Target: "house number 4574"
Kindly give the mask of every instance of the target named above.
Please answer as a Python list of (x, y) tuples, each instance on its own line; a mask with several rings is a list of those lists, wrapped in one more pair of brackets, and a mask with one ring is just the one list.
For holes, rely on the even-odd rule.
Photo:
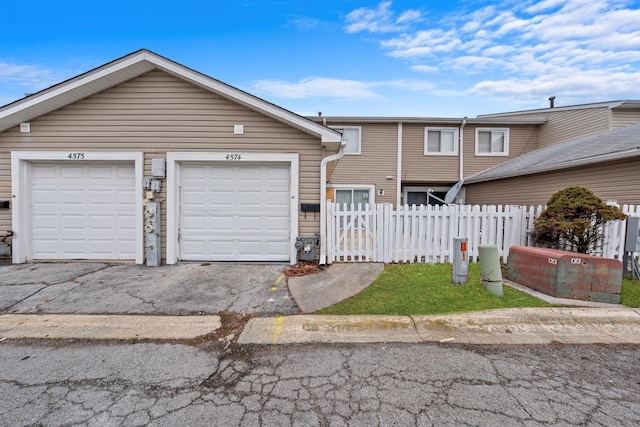
[(230, 160), (232, 161), (237, 160), (241, 160), (241, 154), (227, 154), (225, 157), (226, 160)]

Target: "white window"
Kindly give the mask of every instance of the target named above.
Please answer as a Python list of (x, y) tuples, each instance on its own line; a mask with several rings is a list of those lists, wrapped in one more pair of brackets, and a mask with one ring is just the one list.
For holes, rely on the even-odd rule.
[[(340, 185), (334, 185), (335, 195), (335, 202), (339, 204), (339, 209), (343, 210), (346, 204), (347, 211), (351, 209), (351, 204), (353, 203), (355, 209), (358, 210), (358, 205), (359, 203), (364, 210), (367, 203), (371, 207), (375, 202), (375, 198), (374, 194), (375, 188), (373, 185), (362, 186)], [(358, 228), (362, 225), (360, 216), (346, 217), (346, 224), (350, 224), (356, 228)], [(339, 228), (345, 228), (344, 218), (340, 217)]]
[(352, 202), (356, 207), (359, 203), (364, 207), (365, 204), (369, 203), (369, 204), (373, 203), (370, 196), (371, 191), (368, 189), (348, 189), (335, 189), (335, 201), (341, 205), (345, 203), (349, 205), (349, 207)]
[(443, 205), (445, 197), (450, 187), (436, 187), (408, 186), (403, 188), (403, 203), (410, 206), (414, 205), (418, 206), (421, 205)]
[(332, 128), (342, 133), (344, 138), (347, 142), (344, 153), (352, 155), (361, 155), (361, 127), (351, 127), (345, 126), (343, 127), (339, 126), (333, 127)]
[(458, 128), (437, 128), (427, 127), (425, 130), (425, 140), (424, 155), (458, 155)]
[(476, 156), (509, 156), (509, 129), (476, 128)]

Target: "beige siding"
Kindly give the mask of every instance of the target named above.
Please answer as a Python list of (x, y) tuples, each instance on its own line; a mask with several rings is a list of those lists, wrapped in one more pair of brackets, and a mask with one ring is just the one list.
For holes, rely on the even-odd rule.
[(473, 125), (464, 127), (464, 176), (467, 177), (515, 158), (538, 148), (538, 125), (502, 126), (495, 126), (495, 128), (509, 128), (509, 156), (476, 156), (475, 149), (476, 128), (482, 129), (488, 126), (477, 126)]
[(611, 130), (611, 110), (605, 106), (601, 108), (576, 109), (548, 111), (510, 115), (506, 118), (513, 119), (538, 119), (543, 118), (548, 121), (540, 127), (539, 143), (540, 147), (555, 144), (585, 136), (594, 135)]
[[(384, 189), (384, 196), (376, 196), (376, 203), (396, 203), (398, 125), (394, 123), (386, 124), (358, 124), (361, 128), (361, 155), (345, 155), (338, 162), (329, 180), (330, 184), (358, 184), (375, 185), (376, 192), (380, 189)], [(338, 127), (342, 124), (346, 126), (357, 126), (353, 124), (342, 123), (330, 123), (330, 125)], [(393, 180), (386, 180), (386, 176), (393, 176)]]
[(640, 123), (640, 109), (616, 109), (612, 111), (612, 129), (616, 129), (635, 124)]
[[(459, 156), (436, 156), (424, 154), (425, 132), (426, 127), (453, 127), (449, 125), (430, 124), (427, 126), (423, 124), (403, 124), (402, 159), (402, 182), (420, 183), (424, 182), (439, 183), (448, 183), (457, 181), (459, 177)], [(467, 139), (465, 129), (465, 140)]]
[[(0, 134), (0, 199), (9, 192), (10, 151), (46, 150), (93, 151), (145, 151), (145, 170), (149, 173), (151, 158), (164, 157), (167, 151), (197, 151), (278, 153), (295, 152), (300, 153), (300, 203), (319, 203), (321, 147), (319, 139), (233, 102), (159, 71), (153, 71), (133, 80), (52, 113), (31, 121), (31, 134), (20, 133), (17, 127)], [(319, 218), (300, 215), (299, 232), (304, 236), (319, 231)], [(0, 210), (0, 228), (10, 227), (9, 212)], [(233, 124), (243, 124), (245, 132), (241, 135), (233, 135)], [(166, 237), (166, 229), (163, 225), (163, 233)]]
[(552, 194), (568, 186), (577, 185), (587, 187), (604, 200), (616, 200), (621, 204), (640, 204), (640, 157), (631, 160), (574, 168), (561, 171), (557, 171), (467, 185), (466, 190), (466, 204), (503, 204), (532, 205), (545, 204)]

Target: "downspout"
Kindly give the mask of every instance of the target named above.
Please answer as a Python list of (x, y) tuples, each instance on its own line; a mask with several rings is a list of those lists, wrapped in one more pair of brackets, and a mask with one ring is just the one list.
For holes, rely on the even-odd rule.
[(464, 130), (467, 121), (467, 117), (464, 117), (460, 127), (459, 138), (459, 180), (464, 180)]
[(321, 164), (320, 178), (321, 182), (321, 189), (320, 199), (321, 203), (320, 216), (320, 253), (319, 264), (322, 265), (326, 264), (326, 218), (327, 214), (326, 210), (327, 168), (328, 163), (339, 159), (343, 157), (347, 141), (343, 139), (339, 150), (337, 154), (330, 155), (322, 159)]
[(402, 142), (403, 142), (402, 138), (403, 126), (402, 122), (399, 122), (398, 125), (397, 154), (397, 168), (396, 181), (397, 179), (396, 188), (396, 207), (401, 204), (401, 192), (402, 170)]

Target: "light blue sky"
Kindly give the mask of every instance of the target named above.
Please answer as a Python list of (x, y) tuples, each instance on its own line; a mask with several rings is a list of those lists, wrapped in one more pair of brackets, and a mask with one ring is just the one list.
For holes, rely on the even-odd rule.
[(106, 2), (15, 0), (2, 2), (0, 32), (0, 106), (142, 48), (150, 50), (300, 114), (315, 114), (320, 110), (325, 115), (458, 117), (548, 106), (548, 96), (556, 95), (556, 106), (624, 99), (640, 99), (640, 0), (505, 0), (501, 1), (467, 0), (394, 1), (328, 0), (317, 2), (302, 0), (194, 0), (145, 2), (113, 0)]

